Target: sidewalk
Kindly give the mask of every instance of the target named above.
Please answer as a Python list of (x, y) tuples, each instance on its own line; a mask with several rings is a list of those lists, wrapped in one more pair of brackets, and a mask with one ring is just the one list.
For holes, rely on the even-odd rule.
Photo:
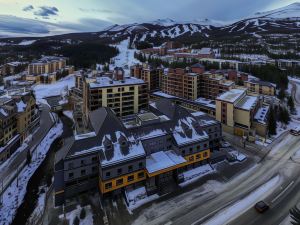
[(2, 194), (7, 188), (26, 164), (28, 150), (30, 150), (31, 154), (33, 154), (36, 147), (42, 140), (47, 134), (54, 124), (54, 123), (51, 116), (49, 107), (45, 105), (43, 105), (43, 109), (41, 114), (40, 117), (40, 124), (38, 128), (34, 132), (34, 134), (31, 141), (28, 143), (28, 147), (27, 147), (23, 149), (18, 149), (8, 160), (8, 161), (3, 163), (4, 165), (2, 169), (0, 171), (0, 194)]

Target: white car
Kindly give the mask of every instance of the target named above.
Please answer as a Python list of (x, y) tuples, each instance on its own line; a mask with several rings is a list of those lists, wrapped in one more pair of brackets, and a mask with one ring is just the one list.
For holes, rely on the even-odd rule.
[(231, 144), (229, 142), (225, 141), (221, 141), (221, 146), (225, 148), (227, 147), (231, 147)]

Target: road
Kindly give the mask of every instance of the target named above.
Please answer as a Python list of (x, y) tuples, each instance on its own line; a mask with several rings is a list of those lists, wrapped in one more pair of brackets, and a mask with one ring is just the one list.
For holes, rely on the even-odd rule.
[[(292, 156), (300, 149), (300, 138), (293, 136), (288, 133), (285, 133), (264, 149), (266, 155), (262, 161), (252, 168), (240, 175), (216, 187), (212, 184), (211, 189), (212, 190), (202, 195), (200, 192), (198, 197), (190, 199), (186, 204), (181, 203), (169, 208), (170, 209), (162, 214), (158, 212), (163, 210), (159, 204), (156, 204), (148, 209), (144, 210), (136, 220), (134, 224), (201, 224), (214, 216), (223, 209), (244, 198), (252, 192), (275, 176), (279, 174), (280, 178), (280, 183), (274, 189), (269, 198), (272, 199), (281, 193), (281, 186), (285, 187), (300, 173), (300, 164), (294, 162), (289, 158)], [(231, 219), (233, 224), (248, 224), (248, 220), (253, 217), (253, 210), (249, 210), (249, 214), (241, 212), (240, 217)], [(246, 217), (245, 223), (240, 223), (240, 218)], [(276, 207), (277, 201), (274, 204), (274, 212)], [(298, 188), (298, 180), (295, 184)], [(255, 223), (258, 224), (269, 224), (267, 223)], [(292, 201), (288, 203), (292, 206)], [(288, 216), (285, 212), (283, 216)], [(229, 224), (230, 221), (223, 222)], [(291, 190), (295, 190), (293, 186)]]
[(3, 181), (3, 191), (1, 187), (1, 193), (5, 190), (16, 173), (24, 163), (26, 161), (27, 157), (27, 152), (30, 148), (31, 153), (35, 148), (35, 146), (39, 144), (44, 137), (48, 132), (54, 123), (52, 120), (50, 113), (50, 108), (46, 105), (42, 105), (42, 111), (40, 117), (40, 125), (33, 136), (32, 140), (28, 143), (28, 148), (20, 152), (13, 155), (12, 158), (8, 159), (9, 161), (5, 167), (0, 171), (0, 178), (2, 183)]

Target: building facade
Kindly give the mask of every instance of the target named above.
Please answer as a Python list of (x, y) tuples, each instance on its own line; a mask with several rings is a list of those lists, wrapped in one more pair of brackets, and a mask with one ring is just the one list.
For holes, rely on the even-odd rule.
[(269, 82), (257, 80), (251, 79), (253, 80), (246, 81), (244, 82), (244, 86), (248, 88), (248, 91), (262, 95), (269, 95), (273, 96), (276, 95), (276, 85)]
[(218, 147), (219, 141), (222, 137), (221, 124), (211, 118), (205, 118), (203, 114), (191, 113), (187, 110), (167, 100), (161, 100), (151, 104), (149, 111), (119, 119), (110, 108), (101, 108), (90, 113), (89, 119), (92, 128), (90, 132), (84, 135), (72, 137), (66, 140), (63, 148), (56, 153), (55, 166), (55, 205), (61, 205), (68, 198), (90, 189), (98, 189), (103, 196), (122, 193), (126, 188), (143, 185), (149, 194), (164, 194), (170, 185), (176, 185), (184, 180), (183, 172), (207, 162), (211, 155), (211, 150)]

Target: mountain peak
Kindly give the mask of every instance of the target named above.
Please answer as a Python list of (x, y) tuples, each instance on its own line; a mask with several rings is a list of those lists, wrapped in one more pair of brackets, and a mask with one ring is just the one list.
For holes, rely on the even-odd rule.
[(291, 18), (300, 17), (300, 2), (295, 2), (293, 3), (288, 5), (280, 8), (264, 12), (258, 12), (254, 14), (255, 16), (262, 17), (266, 17), (278, 19), (287, 18)]

